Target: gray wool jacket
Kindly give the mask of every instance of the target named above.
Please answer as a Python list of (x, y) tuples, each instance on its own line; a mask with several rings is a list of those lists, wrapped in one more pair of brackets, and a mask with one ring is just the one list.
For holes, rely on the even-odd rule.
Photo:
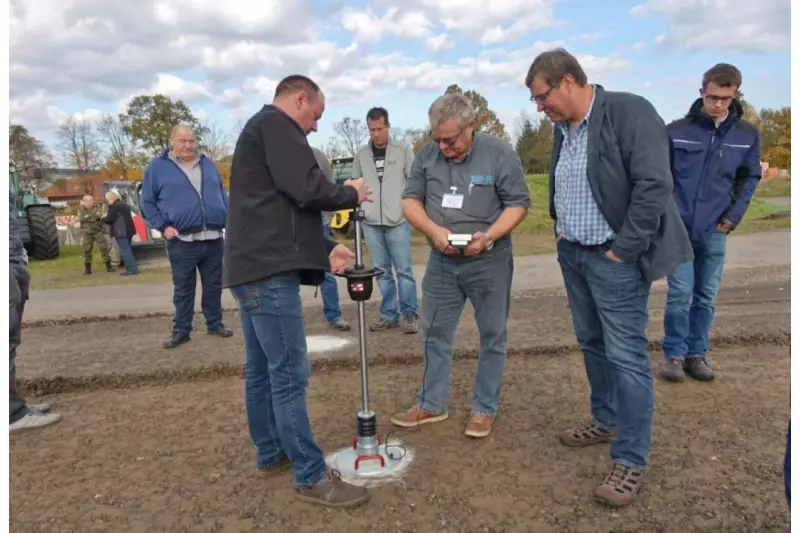
[[(588, 178), (593, 196), (606, 220), (616, 234), (610, 250), (624, 263), (637, 263), (645, 279), (652, 281), (668, 276), (679, 264), (694, 258), (693, 248), (673, 197), (673, 180), (670, 163), (670, 152), (666, 125), (652, 104), (641, 96), (624, 92), (606, 91), (601, 85), (595, 84), (595, 101), (589, 121), (588, 154)], [(554, 141), (549, 174), (550, 215), (556, 221), (554, 200), (555, 186), (555, 173), (563, 138), (560, 128), (554, 128)]]

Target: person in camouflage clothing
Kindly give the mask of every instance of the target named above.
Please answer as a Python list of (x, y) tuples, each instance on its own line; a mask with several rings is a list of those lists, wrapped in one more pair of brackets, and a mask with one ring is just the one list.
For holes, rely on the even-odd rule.
[(78, 209), (78, 221), (80, 225), (81, 242), (83, 250), (85, 267), (84, 275), (91, 275), (92, 252), (95, 243), (97, 244), (100, 254), (108, 272), (114, 272), (111, 262), (108, 246), (103, 232), (104, 226), (102, 220), (101, 205), (95, 205), (91, 195), (84, 196)]

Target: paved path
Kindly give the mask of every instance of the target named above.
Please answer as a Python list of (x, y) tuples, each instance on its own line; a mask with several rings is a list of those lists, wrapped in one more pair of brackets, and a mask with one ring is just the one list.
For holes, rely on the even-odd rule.
[[(172, 312), (172, 284), (141, 285), (137, 284), (121, 284), (92, 287), (33, 291), (25, 312), (25, 321), (59, 319), (80, 316), (116, 316), (123, 313), (138, 315), (147, 313)], [(790, 265), (790, 231), (777, 231), (742, 236), (732, 235), (729, 242), (726, 270)], [(554, 254), (517, 257), (515, 261), (515, 272), (512, 291), (520, 291), (562, 287), (562, 278)], [(321, 306), (321, 296), (311, 287), (303, 287), (302, 294), (304, 306)], [(420, 295), (424, 265), (415, 265), (414, 270)], [(223, 292), (223, 307), (234, 308), (235, 304), (228, 290)], [(339, 290), (343, 304), (349, 303), (344, 280), (339, 279)], [(200, 309), (200, 288), (198, 284), (196, 311)], [(380, 297), (377, 287), (372, 299)]]

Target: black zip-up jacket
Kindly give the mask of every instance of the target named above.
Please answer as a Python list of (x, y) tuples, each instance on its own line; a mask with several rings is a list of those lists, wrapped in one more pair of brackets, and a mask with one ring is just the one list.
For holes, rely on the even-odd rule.
[(114, 203), (109, 205), (106, 215), (102, 220), (109, 225), (113, 236), (116, 238), (123, 238), (132, 239), (136, 234), (135, 225), (132, 216), (130, 207), (119, 198)]
[(328, 255), (336, 244), (324, 237), (321, 212), (352, 208), (358, 206), (358, 195), (354, 188), (333, 184), (323, 175), (304, 133), (295, 121), (274, 105), (267, 105), (247, 121), (237, 141), (232, 161), (223, 263), (223, 286), (228, 287), (258, 281), (281, 273), (298, 272), (304, 285), (319, 285), (330, 268)]

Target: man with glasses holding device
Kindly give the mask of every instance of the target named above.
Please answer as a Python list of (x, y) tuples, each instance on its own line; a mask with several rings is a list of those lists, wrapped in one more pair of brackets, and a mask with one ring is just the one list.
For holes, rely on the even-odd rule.
[(498, 410), (507, 343), (507, 326), (513, 270), (512, 244), (509, 233), (527, 216), (530, 198), (521, 162), (510, 144), (499, 138), (477, 132), (474, 112), (468, 100), (462, 95), (446, 94), (434, 101), (428, 111), (432, 140), (416, 154), (402, 199), (403, 215), (410, 224), (427, 236), (431, 250), (422, 284), (423, 384), (414, 407), (390, 417), (396, 426), (409, 427), (442, 421), (448, 418), (448, 405), (454, 336), (467, 298), (473, 306), (480, 337), (480, 348), (471, 413), (465, 432), (470, 437), (484, 437), (490, 434)]

